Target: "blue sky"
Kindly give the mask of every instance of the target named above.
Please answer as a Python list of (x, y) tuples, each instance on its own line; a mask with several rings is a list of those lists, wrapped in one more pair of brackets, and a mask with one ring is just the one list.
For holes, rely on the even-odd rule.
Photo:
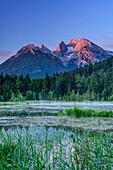
[(104, 48), (109, 50), (113, 50), (113, 0), (93, 0), (95, 1), (89, 0), (0, 0), (0, 59), (0, 63), (2, 62), (25, 45), (33, 43), (39, 46), (42, 44), (46, 45), (48, 47), (55, 49), (60, 41), (62, 40), (66, 43), (73, 38), (80, 39), (84, 37), (99, 45), (100, 45)]

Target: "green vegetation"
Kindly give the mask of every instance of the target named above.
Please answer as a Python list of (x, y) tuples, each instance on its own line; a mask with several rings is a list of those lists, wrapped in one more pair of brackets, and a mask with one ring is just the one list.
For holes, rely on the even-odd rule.
[(100, 109), (86, 109), (82, 108), (74, 107), (74, 109), (66, 109), (66, 115), (68, 116), (83, 117), (113, 117), (113, 111), (109, 111)]
[(73, 71), (66, 72), (62, 74), (57, 73), (52, 76), (50, 76), (46, 75), (45, 79), (41, 78), (31, 80), (28, 74), (24, 78), (23, 75), (18, 76), (14, 75), (7, 75), (9, 74), (4, 75), (1, 72), (0, 79), (0, 101), (14, 101), (35, 100), (54, 100), (75, 101), (81, 101), (85, 100), (96, 101), (113, 101), (113, 57), (110, 58), (102, 62), (97, 63), (94, 65), (90, 64), (80, 68), (78, 68)]
[[(64, 111), (62, 110), (58, 110), (58, 113), (53, 111), (40, 111), (42, 110), (38, 111), (36, 110), (32, 107), (27, 105), (22, 105), (24, 106), (18, 104), (17, 106), (12, 108), (13, 109), (3, 107), (1, 108), (0, 109), (0, 117), (7, 116), (42, 116), (46, 115), (59, 116), (66, 116), (83, 117), (113, 117), (113, 111), (110, 111), (102, 109), (94, 109), (86, 108), (74, 107), (68, 108)], [(13, 103), (12, 104), (13, 106)]]
[(44, 112), (39, 111), (41, 112), (33, 111), (25, 111), (27, 110), (22, 111), (24, 110), (20, 111), (19, 110), (15, 111), (17, 110), (13, 111), (5, 110), (5, 112), (2, 108), (0, 111), (0, 117), (7, 116), (50, 116), (50, 115), (54, 116), (52, 115), (56, 116), (57, 114), (56, 113), (48, 112), (44, 111), (46, 112), (42, 111)]
[(64, 114), (62, 110), (58, 110), (58, 116), (63, 116)]
[(0, 102), (0, 106), (4, 106), (13, 105), (18, 105), (20, 103), (16, 102)]
[(64, 132), (59, 131), (57, 137), (54, 133), (53, 137), (49, 136), (47, 132), (48, 131), (43, 132), (43, 137), (42, 139), (39, 132), (37, 132), (34, 136), (24, 129), (20, 130), (18, 129), (8, 132), (3, 130), (0, 134), (0, 168), (3, 169), (59, 169), (68, 169), (72, 170), (77, 169), (109, 169), (109, 170), (113, 168), (113, 146), (111, 142), (111, 138), (110, 135), (93, 132), (85, 132), (79, 133), (75, 132), (70, 136), (65, 136)]

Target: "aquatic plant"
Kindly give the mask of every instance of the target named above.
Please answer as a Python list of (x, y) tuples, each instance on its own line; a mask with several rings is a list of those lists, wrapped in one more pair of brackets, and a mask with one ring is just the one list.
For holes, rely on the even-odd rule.
[(51, 136), (47, 128), (41, 129), (41, 128), (33, 129), (33, 133), (28, 129), (23, 128), (21, 129), (14, 129), (6, 131), (3, 129), (0, 133), (0, 165), (1, 169), (56, 169), (60, 169), (62, 166), (62, 169), (113, 169), (113, 145), (111, 142), (112, 137), (106, 133), (105, 134), (101, 133), (91, 132), (90, 131), (86, 132), (85, 131), (81, 133), (76, 132), (71, 134), (66, 134), (65, 131), (54, 131)]

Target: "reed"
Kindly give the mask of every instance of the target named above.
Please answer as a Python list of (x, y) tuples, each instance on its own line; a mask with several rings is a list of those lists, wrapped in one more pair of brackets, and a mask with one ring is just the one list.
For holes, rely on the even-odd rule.
[(3, 130), (0, 133), (0, 165), (1, 169), (41, 169), (55, 169), (69, 169), (71, 170), (76, 169), (109, 169), (109, 170), (113, 168), (113, 145), (111, 142), (111, 136), (106, 133), (105, 134), (101, 133), (89, 132), (91, 131), (85, 132), (80, 133), (76, 132), (70, 135), (65, 135), (65, 131), (59, 131), (57, 136), (55, 132), (51, 137), (49, 134), (47, 128), (42, 134), (42, 130), (35, 133), (30, 133), (29, 129), (22, 128), (22, 130), (18, 129), (8, 130), (9, 131)]

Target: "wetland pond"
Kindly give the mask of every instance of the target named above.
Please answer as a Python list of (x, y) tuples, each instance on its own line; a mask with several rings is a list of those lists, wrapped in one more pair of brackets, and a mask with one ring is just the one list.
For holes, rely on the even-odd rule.
[[(24, 102), (12, 103), (8, 102), (4, 103), (0, 102), (0, 112), (4, 115), (6, 114), (4, 113), (9, 113), (10, 116), (1, 116), (0, 119), (0, 128), (5, 127), (24, 127), (28, 127), (32, 125), (35, 126), (55, 127), (61, 129), (59, 128), (68, 129), (74, 129), (79, 128), (77, 129), (92, 130), (107, 130), (112, 131), (113, 129), (113, 118), (103, 118), (95, 117), (83, 118), (79, 118), (64, 116), (58, 116), (58, 110), (63, 110), (64, 114), (67, 108), (73, 108), (74, 106), (88, 108), (111, 110), (113, 111), (113, 103), (92, 102), (87, 103), (83, 102), (74, 103), (76, 102), (52, 102), (41, 101), (37, 102)], [(16, 114), (18, 115), (19, 112), (22, 116), (16, 116)], [(23, 114), (25, 113), (30, 113), (30, 117), (29, 114)], [(11, 116), (12, 114), (13, 112), (13, 116)]]
[[(0, 117), (0, 133), (5, 137), (0, 137), (0, 143), (4, 143), (4, 138), (9, 140), (10, 136), (12, 141), (16, 141), (15, 142), (17, 146), (20, 138), (21, 138), (22, 145), (27, 152), (28, 147), (30, 153), (33, 147), (35, 147), (38, 153), (41, 164), (45, 164), (42, 169), (49, 169), (50, 166), (52, 170), (53, 169), (57, 169), (61, 166), (64, 166), (64, 169), (73, 169), (73, 166), (81, 168), (81, 166), (85, 164), (84, 162), (86, 158), (83, 158), (83, 154), (79, 155), (77, 152), (76, 159), (74, 154), (76, 150), (75, 141), (77, 141), (77, 147), (80, 148), (80, 152), (83, 153), (86, 149), (86, 143), (88, 142), (88, 145), (93, 144), (97, 135), (89, 135), (93, 133), (98, 134), (103, 134), (109, 136), (113, 143), (113, 118), (105, 118), (95, 117), (83, 118), (79, 118), (64, 116), (58, 116), (57, 111), (62, 109), (65, 113), (65, 109), (74, 107), (75, 105), (80, 107), (91, 108), (100, 108), (108, 110), (113, 110), (113, 103), (78, 103), (50, 102), (31, 102), (27, 103), (23, 102), (25, 103), (21, 103), (13, 105), (7, 104), (9, 105), (4, 105), (0, 104), (0, 111), (5, 112), (31, 112), (32, 116), (10, 116), (6, 117), (6, 116)], [(86, 168), (93, 166), (93, 161), (95, 167), (99, 167), (101, 163), (100, 159), (95, 161), (93, 150), (92, 153), (94, 160), (90, 160), (90, 161), (86, 163)], [(34, 159), (32, 156), (28, 159), (34, 163), (30, 164), (29, 160), (27, 166), (32, 169), (36, 164)], [(103, 161), (103, 166), (107, 166), (111, 168), (113, 159), (112, 158), (108, 161), (112, 163), (108, 165), (102, 157)], [(97, 140), (97, 144), (102, 143), (101, 148), (105, 147), (105, 143), (99, 140), (104, 140), (99, 137)], [(33, 116), (36, 112), (39, 113), (38, 116)], [(86, 136), (88, 137), (88, 141), (86, 142)], [(81, 144), (80, 140), (83, 140)], [(91, 153), (91, 145), (90, 147), (90, 151)], [(104, 151), (106, 155), (107, 152)], [(105, 141), (108, 138), (106, 137)], [(43, 162), (46, 160), (46, 163)], [(78, 143), (80, 144), (78, 147)], [(80, 161), (78, 165), (79, 159)], [(93, 146), (92, 147), (97, 148)]]
[[(74, 129), (96, 131), (96, 130), (103, 131), (108, 131), (112, 133), (113, 131), (113, 118), (105, 118), (95, 117), (83, 118), (79, 118), (64, 116), (58, 116), (58, 110), (63, 110), (64, 113), (66, 108), (73, 108), (74, 106), (88, 108), (111, 110), (113, 111), (113, 103), (97, 102), (88, 102), (90, 103), (82, 102), (76, 102), (78, 103), (72, 102), (54, 102), (40, 101), (38, 102), (29, 102), (7, 103), (0, 103), (0, 109), (1, 113), (9, 113), (9, 115), (13, 114), (13, 116), (7, 116), (0, 117), (0, 129), (4, 128), (7, 129), (17, 127), (25, 128), (24, 127), (28, 128), (32, 126), (37, 128), (40, 127), (46, 127), (52, 131), (60, 131), (61, 129), (67, 132), (71, 132), (76, 130)], [(29, 114), (33, 116), (24, 116), (24, 113), (31, 113)], [(23, 116), (14, 116), (19, 113)], [(36, 114), (37, 116), (34, 115)]]

